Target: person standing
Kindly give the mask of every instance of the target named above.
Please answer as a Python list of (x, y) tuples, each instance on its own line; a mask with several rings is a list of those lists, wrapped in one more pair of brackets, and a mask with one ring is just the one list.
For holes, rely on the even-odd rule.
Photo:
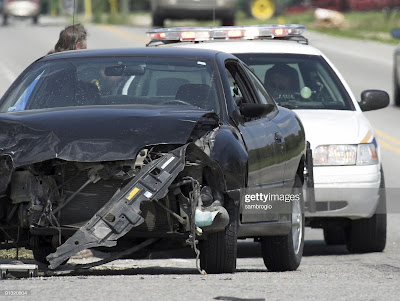
[(59, 39), (56, 44), (54, 48), (48, 52), (48, 54), (65, 51), (69, 50), (73, 50), (86, 49), (87, 47), (87, 31), (85, 27), (81, 24), (73, 24), (75, 25), (70, 25), (66, 27), (60, 32)]

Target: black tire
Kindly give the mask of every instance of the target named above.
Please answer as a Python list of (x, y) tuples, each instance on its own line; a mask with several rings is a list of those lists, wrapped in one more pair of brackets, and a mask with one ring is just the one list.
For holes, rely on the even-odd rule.
[(342, 227), (336, 227), (334, 228), (324, 228), (323, 231), (324, 239), (326, 244), (329, 245), (343, 245), (346, 243), (345, 234), (345, 229)]
[(381, 179), (379, 201), (375, 214), (370, 218), (365, 218), (351, 221), (348, 233), (346, 239), (346, 245), (349, 252), (354, 253), (383, 252), (386, 244), (387, 219), (386, 206), (386, 201), (385, 184), (383, 170), (381, 170)]
[[(46, 258), (49, 254), (54, 253), (57, 249), (53, 247), (51, 243), (51, 237), (45, 236), (36, 236), (31, 238), (31, 246), (34, 259), (38, 262), (49, 266), (49, 262)], [(64, 265), (67, 263), (68, 259), (61, 264)]]
[(398, 76), (396, 69), (396, 65), (395, 67), (394, 74), (394, 80), (393, 84), (394, 90), (394, 101), (395, 105), (400, 106), (400, 90)]
[(3, 26), (7, 26), (8, 24), (8, 15), (4, 14), (3, 15), (3, 24), (2, 22)]
[(272, 18), (272, 17), (280, 15), (285, 9), (286, 5), (282, 0), (277, 1), (275, 0), (245, 0), (245, 11), (247, 16), (251, 18), (255, 18), (257, 19), (264, 20)]
[(163, 27), (164, 25), (164, 18), (161, 16), (155, 13), (153, 13), (152, 18), (152, 26), (155, 27)]
[(42, 246), (35, 248), (32, 249), (34, 259), (38, 262), (44, 264), (49, 265), (49, 263), (47, 259), (46, 258), (49, 254), (54, 253), (56, 249), (49, 245), (45, 245), (43, 246)]
[(230, 219), (229, 223), (224, 230), (216, 233), (208, 234), (207, 239), (199, 242), (200, 256), (200, 265), (201, 269), (206, 271), (206, 273), (211, 274), (230, 273), (234, 273), (236, 269), (237, 251), (237, 240), (238, 218), (238, 206), (234, 205), (232, 200), (225, 200), (229, 203), (226, 207), (229, 214)]
[(38, 22), (39, 16), (34, 16), (32, 20), (33, 24), (38, 24)]
[(233, 16), (229, 16), (231, 17), (227, 17), (223, 18), (221, 22), (222, 22), (222, 26), (234, 26), (235, 24), (235, 17)]
[[(292, 271), (297, 269), (300, 264), (302, 258), (304, 245), (305, 218), (304, 215), (304, 201), (301, 194), (301, 196), (298, 202), (292, 201), (292, 229), (289, 234), (284, 236), (269, 236), (261, 237), (261, 242), (262, 254), (265, 265), (269, 271)], [(302, 187), (300, 176), (296, 175), (294, 187), (296, 190), (300, 191)], [(298, 221), (294, 224), (293, 221)]]

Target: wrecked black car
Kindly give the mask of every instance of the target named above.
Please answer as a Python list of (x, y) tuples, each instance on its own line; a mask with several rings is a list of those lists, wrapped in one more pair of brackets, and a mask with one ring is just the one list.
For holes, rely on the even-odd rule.
[(295, 270), (301, 262), (304, 235), (304, 210), (302, 200), (290, 203), (290, 212), (275, 214), (270, 218), (248, 214), (243, 208), (244, 200), (240, 193), (243, 188), (300, 187), (304, 180), (306, 145), (302, 124), (292, 111), (277, 106), (251, 71), (239, 60), (230, 54), (206, 50), (136, 48), (72, 51), (48, 55), (31, 64), (17, 79), (0, 100), (0, 248), (25, 247), (32, 250), (36, 260), (54, 269), (63, 264), (75, 253), (88, 248), (97, 248), (114, 254), (111, 258), (123, 257), (141, 249), (149, 251), (191, 246), (197, 254), (201, 270), (210, 273), (233, 273), (236, 267), (237, 239), (248, 237), (261, 238), (265, 264), (269, 270)]

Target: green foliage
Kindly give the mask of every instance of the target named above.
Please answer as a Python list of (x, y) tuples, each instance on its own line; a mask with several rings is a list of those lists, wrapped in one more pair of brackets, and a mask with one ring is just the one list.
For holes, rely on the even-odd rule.
[(314, 16), (312, 11), (294, 14), (287, 14), (264, 21), (248, 18), (243, 13), (239, 12), (237, 15), (237, 25), (275, 24), (283, 23), (300, 24), (306, 25), (308, 29), (332, 35), (346, 37), (361, 39), (373, 40), (396, 44), (400, 41), (391, 37), (390, 33), (393, 28), (400, 27), (400, 11), (395, 11), (395, 10), (390, 13), (383, 11), (356, 12), (356, 11), (343, 13), (345, 18), (344, 24), (340, 27), (323, 28), (318, 26), (315, 22)]
[[(0, 250), (0, 259), (16, 259), (16, 255), (17, 253), (15, 247), (14, 249), (2, 250)], [(18, 253), (18, 258), (21, 259), (33, 259), (33, 256), (32, 251), (28, 250), (24, 248), (19, 248)]]

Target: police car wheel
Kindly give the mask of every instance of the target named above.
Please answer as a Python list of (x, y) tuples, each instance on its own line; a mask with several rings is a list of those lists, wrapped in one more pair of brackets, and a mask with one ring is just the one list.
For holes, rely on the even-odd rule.
[(346, 245), (349, 252), (354, 253), (383, 252), (386, 244), (387, 221), (385, 185), (383, 172), (381, 169), (381, 179), (379, 201), (375, 214), (370, 218), (364, 218), (356, 220), (351, 220), (346, 239)]

